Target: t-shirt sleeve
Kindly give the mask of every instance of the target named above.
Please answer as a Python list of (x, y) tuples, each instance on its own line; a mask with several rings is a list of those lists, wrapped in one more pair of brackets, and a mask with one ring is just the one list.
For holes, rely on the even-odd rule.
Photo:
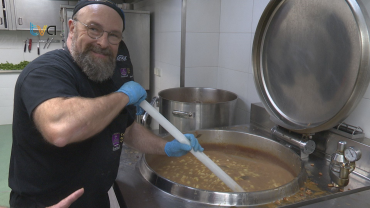
[(45, 101), (52, 98), (61, 97), (70, 97), (79, 96), (79, 94), (74, 83), (76, 81), (71, 74), (66, 71), (62, 69), (57, 68), (53, 66), (45, 66), (34, 69), (24, 78), (21, 88), (21, 96), (30, 117), (32, 116), (32, 113), (36, 107)]

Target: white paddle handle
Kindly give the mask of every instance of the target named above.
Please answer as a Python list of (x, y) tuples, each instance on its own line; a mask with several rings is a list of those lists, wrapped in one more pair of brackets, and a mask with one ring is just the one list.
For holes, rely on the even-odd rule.
[[(190, 152), (201, 162), (207, 167), (222, 181), (231, 189), (235, 192), (245, 192), (237, 183), (218, 166), (206, 155), (202, 152), (196, 152), (192, 149)], [(188, 139), (172, 124), (152, 106), (145, 100), (140, 103), (141, 107), (165, 129), (176, 139), (181, 143), (187, 144), (190, 145), (190, 143)]]

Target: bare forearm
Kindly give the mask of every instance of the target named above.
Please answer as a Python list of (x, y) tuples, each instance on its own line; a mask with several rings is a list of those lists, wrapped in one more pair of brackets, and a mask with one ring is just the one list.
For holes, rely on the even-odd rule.
[(126, 131), (124, 137), (124, 141), (127, 145), (136, 149), (141, 152), (151, 154), (157, 154), (164, 155), (166, 154), (164, 150), (165, 144), (166, 146), (167, 141), (157, 136), (141, 125), (137, 123), (134, 122)]
[(67, 144), (82, 141), (87, 139), (103, 130), (118, 114), (128, 102), (128, 97), (122, 93), (112, 93), (106, 96), (95, 98), (84, 98), (80, 97), (64, 98), (56, 98), (46, 101), (36, 108), (34, 115), (34, 119), (37, 126), (47, 141), (57, 146), (64, 146)]

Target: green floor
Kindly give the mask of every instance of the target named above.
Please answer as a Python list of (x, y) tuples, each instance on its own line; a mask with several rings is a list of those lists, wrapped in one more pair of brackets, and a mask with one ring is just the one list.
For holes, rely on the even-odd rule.
[(10, 189), (8, 186), (8, 179), (9, 163), (11, 150), (12, 138), (12, 125), (0, 125), (0, 207), (9, 207), (9, 197)]

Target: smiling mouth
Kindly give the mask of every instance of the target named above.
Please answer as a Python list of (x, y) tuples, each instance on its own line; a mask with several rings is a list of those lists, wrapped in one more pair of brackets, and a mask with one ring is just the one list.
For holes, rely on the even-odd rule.
[(95, 56), (102, 57), (107, 57), (109, 56), (101, 53), (99, 53), (92, 51), (92, 52)]

